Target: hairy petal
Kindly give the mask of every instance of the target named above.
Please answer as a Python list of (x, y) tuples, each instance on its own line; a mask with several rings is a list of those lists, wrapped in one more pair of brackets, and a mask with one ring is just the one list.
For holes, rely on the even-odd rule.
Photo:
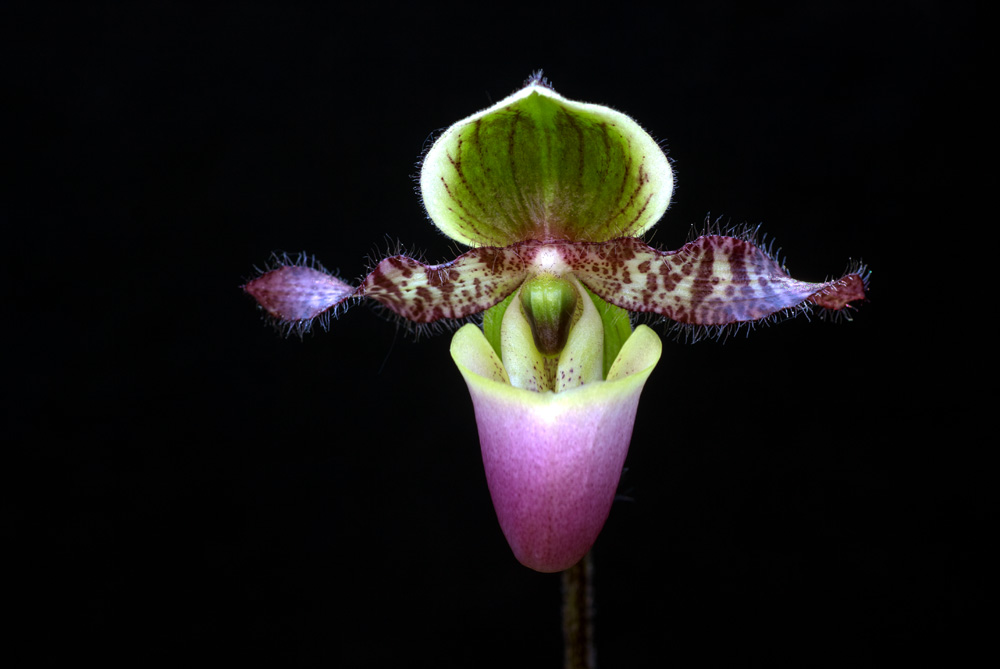
[(321, 270), (299, 265), (286, 265), (265, 273), (244, 286), (244, 290), (253, 297), (267, 313), (283, 322), (291, 322), (311, 320), (348, 299), (356, 291), (353, 287)]
[(526, 270), (515, 249), (481, 247), (467, 252), (451, 262), (438, 265), (427, 265), (406, 256), (395, 256), (382, 260), (364, 280), (358, 291), (360, 295), (374, 299), (402, 317), (415, 322), (427, 323), (446, 318), (462, 318), (482, 311), (500, 302), (515, 290), (524, 281)]
[(851, 302), (864, 299), (866, 286), (863, 270), (861, 273), (850, 273), (838, 280), (828, 283), (828, 287), (810, 297), (809, 301), (821, 307), (835, 311), (843, 309)]
[(391, 256), (379, 262), (357, 289), (322, 271), (305, 266), (287, 265), (268, 272), (250, 282), (244, 287), (270, 315), (285, 323), (312, 319), (339, 306), (351, 298), (372, 298), (398, 315), (417, 323), (427, 323), (446, 318), (462, 318), (482, 311), (496, 304), (517, 289), (525, 278), (526, 270), (515, 249), (501, 249), (484, 247), (469, 251), (450, 262), (438, 265), (428, 265), (404, 255)]
[(864, 281), (858, 274), (849, 274), (835, 281), (812, 283), (792, 279), (776, 261), (748, 241), (734, 237), (713, 235), (700, 237), (675, 251), (661, 252), (634, 238), (623, 238), (597, 244), (572, 244), (563, 249), (563, 258), (583, 284), (605, 300), (630, 311), (657, 313), (678, 322), (699, 325), (721, 325), (762, 319), (781, 311), (811, 302), (828, 309), (843, 309), (848, 303), (865, 298)]

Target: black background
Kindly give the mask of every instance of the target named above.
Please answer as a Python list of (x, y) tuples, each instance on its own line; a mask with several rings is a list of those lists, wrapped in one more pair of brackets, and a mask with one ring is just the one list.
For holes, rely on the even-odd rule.
[(598, 653), (601, 667), (710, 665), (891, 666), (908, 657), (956, 659), (983, 637), (985, 537), (996, 532), (980, 455), (987, 445), (970, 431), (978, 410), (965, 399), (963, 349), (937, 325), (981, 327), (939, 294), (945, 282), (964, 278), (957, 243), (976, 249), (976, 221), (965, 208), (976, 185), (977, 113), (984, 84), (975, 5), (926, 1), (879, 3), (658, 3), (654, 6), (390, 8), (376, 2), (338, 9), (327, 3), (6, 3), (2, 12), (6, 122), (3, 197), (12, 395), (5, 430), (30, 469), (11, 468), (12, 485), (30, 482), (6, 512), (25, 566), (11, 575), (22, 593), (23, 652), (37, 664), (73, 655), (136, 667), (168, 661), (284, 666), (556, 667), (561, 661), (558, 576), (534, 573), (515, 562), (497, 526), (483, 475), (470, 399), (448, 354), (449, 334), (416, 340), (363, 306), (302, 341), (277, 337), (239, 287), (275, 250), (308, 252), (349, 278), (398, 241), (435, 262), (454, 258), (456, 247), (426, 220), (412, 177), (432, 133), (508, 95), (537, 67), (569, 98), (606, 104), (628, 113), (665, 144), (677, 174), (675, 199), (651, 241), (675, 249), (709, 212), (734, 223), (764, 223), (797, 279), (822, 280), (860, 257), (873, 269), (870, 299), (847, 325), (793, 320), (721, 343), (667, 343), (644, 393), (618, 502), (595, 548)]

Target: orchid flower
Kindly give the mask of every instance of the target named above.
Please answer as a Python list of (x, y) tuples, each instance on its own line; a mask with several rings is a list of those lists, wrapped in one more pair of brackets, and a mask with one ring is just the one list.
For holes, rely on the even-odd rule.
[(404, 319), (420, 324), (470, 317), (483, 311), (482, 326), (467, 322), (453, 336), (450, 352), (472, 396), (488, 484), (500, 525), (517, 560), (535, 570), (552, 573), (574, 566), (593, 545), (610, 511), (630, 441), (640, 392), (661, 355), (661, 339), (645, 324), (633, 329), (627, 312), (646, 312), (688, 327), (718, 328), (762, 321), (777, 315), (815, 309), (839, 311), (864, 298), (868, 273), (862, 268), (831, 281), (815, 284), (792, 279), (775, 259), (745, 235), (704, 235), (671, 252), (654, 249), (639, 239), (666, 212), (673, 189), (672, 166), (658, 144), (631, 118), (607, 107), (565, 100), (538, 74), (506, 99), (451, 126), (434, 143), (421, 164), (420, 187), (428, 216), (446, 236), (472, 248), (450, 262), (432, 266), (402, 254), (380, 260), (355, 287), (307, 263), (282, 262), (244, 287), (278, 323), (300, 330), (358, 300), (372, 299)]

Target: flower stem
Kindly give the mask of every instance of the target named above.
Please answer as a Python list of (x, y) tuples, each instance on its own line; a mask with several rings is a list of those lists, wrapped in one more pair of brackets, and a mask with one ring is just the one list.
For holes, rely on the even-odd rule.
[(572, 567), (562, 572), (562, 608), (564, 647), (564, 669), (596, 669), (596, 653), (594, 643), (593, 614), (593, 565), (590, 551), (581, 561)]

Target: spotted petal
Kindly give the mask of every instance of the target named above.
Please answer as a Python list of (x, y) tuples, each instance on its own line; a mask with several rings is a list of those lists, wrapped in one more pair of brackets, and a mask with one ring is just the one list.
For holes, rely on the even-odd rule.
[(583, 284), (607, 301), (630, 311), (655, 313), (681, 323), (700, 325), (720, 325), (764, 319), (773, 314), (810, 303), (835, 311), (865, 297), (864, 277), (857, 273), (849, 274), (837, 280), (820, 283), (803, 282), (791, 278), (778, 263), (749, 241), (727, 236), (712, 235), (700, 237), (675, 251), (659, 251), (634, 238), (624, 238), (598, 244), (569, 244), (560, 247), (561, 257)]
[(308, 321), (334, 309), (353, 298), (371, 298), (408, 320), (420, 323), (427, 323), (446, 318), (462, 318), (482, 311), (501, 301), (523, 282), (526, 270), (515, 249), (484, 248), (472, 249), (449, 263), (429, 265), (403, 255), (392, 256), (380, 261), (356, 289), (318, 269), (296, 265), (286, 265), (265, 273), (243, 287), (271, 316), (284, 323)]
[(515, 250), (484, 247), (472, 250), (445, 264), (429, 266), (406, 256), (394, 256), (381, 261), (358, 288), (359, 295), (374, 299), (402, 317), (415, 322), (426, 323), (445, 318), (461, 318), (478, 313), (501, 301), (523, 282), (527, 271)]
[(420, 184), (425, 206), (433, 222), (449, 237), (465, 244), (504, 246), (529, 239), (542, 240), (602, 241), (622, 236), (638, 235), (656, 223), (666, 209), (674, 186), (669, 162), (655, 141), (631, 118), (607, 107), (567, 100), (541, 82), (533, 80), (529, 85), (491, 107), (454, 124), (433, 145), (423, 161)]

